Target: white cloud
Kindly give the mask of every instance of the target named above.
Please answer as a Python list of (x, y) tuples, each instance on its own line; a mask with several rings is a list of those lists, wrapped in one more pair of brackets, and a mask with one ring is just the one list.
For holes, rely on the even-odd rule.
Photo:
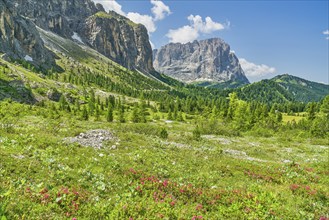
[(208, 34), (218, 30), (220, 30), (224, 29), (224, 26), (222, 24), (212, 21), (213, 20), (209, 17), (206, 17), (205, 21), (203, 21), (202, 17), (198, 15), (194, 16), (195, 15), (190, 15), (189, 17), (188, 15), (188, 19), (191, 23), (191, 26), (195, 28), (199, 32)]
[(170, 38), (170, 42), (177, 43), (187, 43), (197, 39), (199, 36), (199, 34), (197, 30), (190, 26), (184, 26), (175, 30), (169, 30), (169, 31), (166, 36), (169, 38)]
[(322, 34), (326, 35), (326, 39), (329, 40), (329, 30), (327, 30), (322, 32), (324, 33)]
[(200, 35), (201, 34), (209, 34), (213, 32), (225, 29), (224, 25), (220, 23), (216, 22), (213, 21), (210, 17), (206, 17), (204, 22), (200, 15), (191, 15), (186, 18), (190, 21), (190, 25), (187, 25), (177, 29), (170, 29), (166, 36), (170, 39), (170, 42), (178, 43), (185, 43), (190, 42), (197, 39)]
[(142, 24), (147, 28), (148, 32), (152, 33), (153, 32), (156, 30), (156, 26), (152, 17), (148, 15), (142, 15), (138, 13), (134, 12), (129, 12), (127, 15), (128, 18), (133, 21), (133, 22)]
[(116, 12), (121, 15), (125, 16), (127, 15), (123, 12), (122, 7), (121, 5), (114, 0), (92, 0), (96, 3), (99, 3), (103, 5), (104, 9), (107, 11), (111, 10)]
[(143, 15), (136, 12), (130, 12), (126, 13), (122, 10), (122, 6), (115, 0), (92, 0), (96, 3), (98, 3), (102, 4), (106, 11), (107, 11), (111, 10), (116, 12), (121, 15), (125, 16), (134, 22), (137, 23), (143, 24), (147, 29), (149, 33), (153, 33), (156, 29), (156, 21), (164, 19), (167, 15), (171, 14), (170, 8), (161, 1), (159, 0), (150, 0), (150, 1), (153, 6), (151, 9), (153, 16), (149, 15)]
[(171, 13), (169, 6), (165, 5), (162, 1), (156, 0), (152, 0), (149, 2), (154, 5), (151, 10), (154, 16), (154, 19), (155, 21), (164, 19), (166, 15), (172, 14)]
[(260, 65), (250, 62), (243, 58), (240, 58), (239, 60), (242, 68), (244, 71), (247, 77), (261, 77), (270, 74), (275, 73), (276, 69), (274, 67), (270, 67), (264, 64), (260, 64)]

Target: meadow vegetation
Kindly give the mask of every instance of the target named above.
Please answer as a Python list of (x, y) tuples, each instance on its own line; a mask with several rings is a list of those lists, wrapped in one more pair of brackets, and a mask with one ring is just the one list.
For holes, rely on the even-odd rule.
[[(0, 66), (0, 208), (0, 219), (214, 219), (328, 219), (329, 207), (328, 149), (329, 145), (329, 96), (317, 103), (299, 103), (295, 102), (271, 103), (243, 100), (232, 90), (221, 91), (182, 85), (163, 76), (157, 77), (170, 81), (169, 85), (148, 78), (110, 63), (102, 64), (89, 60), (85, 66), (62, 59), (63, 74), (51, 71), (44, 75), (7, 62)], [(71, 137), (82, 137), (84, 132), (101, 129), (111, 132), (112, 136), (104, 141), (100, 149), (66, 141)], [(6, 83), (14, 80), (22, 81), (21, 85)], [(30, 99), (23, 98), (27, 90)], [(99, 135), (98, 140), (105, 139)]]

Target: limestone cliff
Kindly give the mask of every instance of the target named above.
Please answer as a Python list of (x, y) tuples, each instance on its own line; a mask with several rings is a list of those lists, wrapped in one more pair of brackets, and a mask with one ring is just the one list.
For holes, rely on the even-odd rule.
[(169, 76), (184, 82), (190, 83), (197, 82), (208, 82), (221, 83), (230, 81), (233, 82), (237, 82), (240, 84), (245, 84), (249, 83), (239, 63), (238, 59), (232, 51), (230, 51), (230, 46), (222, 40), (218, 38), (203, 40), (185, 44), (175, 43), (171, 43), (162, 47), (158, 50), (154, 50), (154, 59), (153, 63), (156, 70)]
[(54, 63), (53, 57), (50, 51), (45, 47), (43, 42), (34, 24), (30, 20), (26, 19), (13, 11), (4, 0), (0, 0), (0, 53), (2, 53), (2, 58), (7, 59), (15, 59), (25, 60), (34, 64), (44, 67), (48, 67)]
[[(1, 4), (0, 12), (3, 22), (1, 22), (1, 39), (0, 52), (6, 53), (10, 56), (23, 57), (27, 54), (27, 61), (33, 60), (36, 63), (45, 63), (50, 62), (46, 55), (48, 52), (38, 34), (36, 26), (46, 31), (50, 31), (60, 36), (78, 43), (87, 45), (120, 64), (130, 69), (137, 69), (146, 72), (153, 71), (152, 58), (152, 52), (146, 28), (142, 25), (134, 23), (128, 19), (113, 12), (106, 13), (103, 7), (99, 4), (96, 5), (90, 0), (0, 0)], [(17, 49), (16, 43), (27, 50)], [(8, 35), (17, 36), (15, 42)], [(10, 41), (12, 45), (8, 45)]]

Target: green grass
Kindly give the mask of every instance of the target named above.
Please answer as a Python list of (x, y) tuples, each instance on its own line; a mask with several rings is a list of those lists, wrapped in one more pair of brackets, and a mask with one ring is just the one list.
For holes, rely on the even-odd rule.
[[(191, 219), (202, 216), (203, 219), (318, 219), (322, 216), (328, 216), (329, 183), (327, 166), (329, 141), (324, 139), (322, 145), (314, 144), (312, 139), (294, 137), (286, 138), (280, 135), (268, 138), (246, 135), (238, 137), (232, 137), (216, 135), (201, 136), (201, 140), (197, 141), (192, 139), (192, 132), (195, 126), (192, 121), (168, 123), (162, 120), (142, 124), (124, 123), (106, 123), (103, 117), (101, 121), (82, 121), (63, 112), (58, 120), (42, 116), (47, 109), (35, 107), (29, 110), (28, 106), (14, 104), (7, 108), (17, 107), (15, 111), (21, 110), (19, 117), (11, 131), (0, 129), (0, 153), (1, 157), (0, 170), (0, 214), (8, 219), (146, 219)], [(117, 138), (106, 143), (104, 148), (99, 150), (74, 144), (65, 143), (63, 139), (93, 129), (109, 129)], [(169, 133), (168, 139), (160, 139), (158, 131), (164, 127)], [(118, 146), (113, 150), (112, 145)]]
[[(304, 119), (307, 118), (303, 116), (302, 117), (303, 113), (299, 113), (302, 114), (298, 116), (296, 115), (291, 115), (283, 114), (283, 120), (281, 120), (285, 123), (295, 121), (296, 123), (303, 119), (304, 117)], [(305, 113), (304, 113), (305, 115), (307, 114)]]

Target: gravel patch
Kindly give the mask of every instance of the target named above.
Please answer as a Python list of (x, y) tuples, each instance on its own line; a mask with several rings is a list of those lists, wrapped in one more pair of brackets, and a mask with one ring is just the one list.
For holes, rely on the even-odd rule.
[(78, 136), (74, 137), (68, 137), (63, 140), (69, 143), (77, 143), (83, 146), (92, 147), (96, 149), (100, 149), (103, 148), (103, 142), (111, 140), (114, 140), (115, 138), (112, 133), (106, 130), (99, 129), (97, 130), (91, 130), (84, 133), (80, 133)]
[(222, 151), (224, 152), (222, 153), (230, 155), (235, 158), (247, 160), (253, 161), (264, 162), (269, 162), (269, 161), (256, 158), (248, 156), (246, 152), (237, 150), (230, 149), (226, 149)]

